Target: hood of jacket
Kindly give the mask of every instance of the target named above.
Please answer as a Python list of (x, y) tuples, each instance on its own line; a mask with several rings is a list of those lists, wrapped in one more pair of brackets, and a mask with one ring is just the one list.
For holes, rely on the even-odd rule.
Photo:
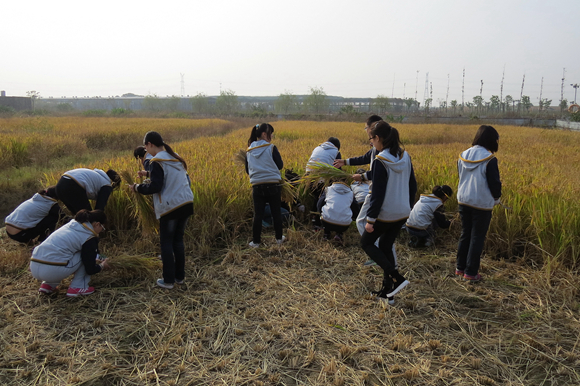
[(261, 157), (264, 154), (271, 144), (270, 142), (264, 140), (260, 140), (258, 141), (252, 142), (248, 149), (247, 150), (247, 154), (257, 159)]
[(402, 173), (405, 169), (409, 155), (405, 150), (400, 157), (396, 157), (391, 154), (386, 148), (378, 154), (376, 158), (381, 160), (385, 166), (389, 168), (393, 172), (398, 173)]
[(486, 162), (495, 157), (495, 155), (485, 148), (481, 146), (477, 145), (466, 150), (460, 154), (459, 159), (462, 163), (465, 168), (470, 170), (477, 168), (481, 163)]
[(183, 167), (180, 160), (177, 159), (165, 151), (162, 151), (158, 153), (149, 161), (152, 162), (162, 162), (164, 168), (167, 167), (172, 168), (176, 170), (181, 170)]
[(325, 142), (319, 145), (319, 146), (325, 150), (334, 149), (338, 150), (338, 149), (335, 145), (330, 142)]
[(350, 186), (340, 182), (336, 182), (332, 184), (332, 186), (335, 192), (342, 195), (347, 194), (352, 194), (352, 190), (351, 190)]

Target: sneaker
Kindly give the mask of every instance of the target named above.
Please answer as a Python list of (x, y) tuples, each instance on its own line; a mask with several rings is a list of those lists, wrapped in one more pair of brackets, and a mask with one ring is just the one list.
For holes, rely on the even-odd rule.
[(373, 266), (377, 266), (377, 264), (374, 260), (370, 259), (366, 261), (363, 265), (368, 267)]
[(277, 239), (276, 241), (277, 245), (281, 245), (286, 239), (285, 235), (284, 237), (283, 235), (281, 239)]
[(411, 248), (418, 248), (419, 246), (419, 240), (417, 236), (411, 236), (409, 242), (408, 241), (408, 246)]
[(389, 296), (391, 297), (386, 296), (385, 291), (372, 291), (371, 294), (372, 296), (376, 296), (376, 299), (387, 303), (390, 305), (394, 305), (395, 303), (394, 296)]
[(49, 294), (53, 293), (56, 289), (56, 287), (52, 287), (52, 286), (44, 282), (43, 282), (40, 287), (38, 291), (41, 293)]
[(480, 274), (478, 274), (474, 276), (466, 274), (465, 273), (463, 277), (465, 281), (472, 282), (478, 282), (482, 280), (482, 278)]
[(184, 280), (177, 280), (176, 278), (175, 283), (175, 284), (182, 285), (184, 284)]
[(69, 287), (67, 291), (67, 292), (66, 296), (71, 297), (76, 297), (80, 296), (89, 295), (95, 292), (95, 291), (94, 287), (82, 288), (75, 288)]
[(455, 275), (463, 277), (464, 275), (464, 270), (462, 270), (456, 269), (455, 271)]
[(250, 245), (248, 246), (252, 248), (256, 248), (260, 247), (260, 243), (255, 243), (252, 241), (247, 245)]
[(391, 291), (392, 292), (386, 293), (387, 297), (391, 297), (398, 293), (399, 292), (408, 285), (411, 283), (402, 276), (403, 275), (397, 274), (393, 280), (393, 287)]
[(337, 234), (337, 236), (336, 234), (333, 240), (336, 244), (342, 245), (343, 244), (343, 240), (342, 236), (341, 236)]
[(173, 289), (174, 285), (173, 283), (165, 283), (163, 279), (157, 279), (156, 284), (160, 287), (167, 289)]

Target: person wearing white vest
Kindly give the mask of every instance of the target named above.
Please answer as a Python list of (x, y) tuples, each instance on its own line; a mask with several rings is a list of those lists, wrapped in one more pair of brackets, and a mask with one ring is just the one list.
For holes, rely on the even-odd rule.
[[(361, 238), (361, 245), (366, 254), (382, 268), (384, 272), (383, 284), (380, 290), (372, 293), (380, 299), (392, 303), (392, 297), (410, 283), (400, 274), (395, 264), (392, 248), (394, 242), (410, 213), (417, 189), (413, 168), (410, 157), (407, 152), (402, 149), (397, 130), (384, 121), (374, 123), (370, 131), (370, 140), (379, 153), (373, 162), (372, 183), (368, 210), (366, 214), (366, 220), (365, 231)], [(379, 238), (379, 246), (374, 245)]]
[(491, 220), (493, 206), (500, 204), (501, 190), (501, 183), (497, 159), (494, 154), (498, 151), (499, 134), (492, 126), (482, 125), (478, 130), (472, 143), (472, 147), (461, 153), (458, 162), (459, 183), (457, 196), (462, 224), (462, 231), (459, 241), (455, 274), (471, 282), (476, 282), (482, 280), (479, 271), (480, 261), (486, 236)]
[(252, 229), (252, 240), (249, 244), (250, 248), (255, 248), (259, 247), (261, 243), (262, 221), (264, 217), (265, 208), (267, 203), (269, 204), (275, 232), (276, 244), (281, 245), (285, 239), (283, 235), (283, 225), (281, 211), (281, 185), (282, 179), (280, 171), (283, 167), (283, 161), (277, 147), (271, 143), (274, 128), (269, 123), (262, 123), (253, 126), (248, 143), (248, 148), (246, 154), (246, 171), (249, 175), (252, 190), (254, 209), (254, 213)]
[(93, 210), (89, 200), (96, 200), (95, 209), (104, 210), (109, 197), (113, 190), (120, 185), (121, 179), (117, 172), (111, 169), (106, 172), (100, 169), (93, 169), (80, 168), (66, 171), (59, 180), (56, 186), (56, 193), (58, 197), (70, 211), (74, 216), (80, 209)]
[(321, 214), (320, 218), (324, 232), (324, 239), (329, 240), (332, 232), (337, 232), (334, 241), (340, 244), (344, 243), (342, 234), (347, 231), (352, 221), (353, 213), (358, 206), (354, 198), (354, 194), (348, 185), (343, 182), (334, 182), (333, 184), (325, 188), (319, 199), (317, 206), (318, 210)]
[(146, 195), (153, 195), (154, 210), (157, 218), (160, 222), (160, 234), (161, 256), (163, 264), (163, 278), (157, 279), (156, 284), (162, 288), (171, 289), (177, 284), (183, 284), (185, 277), (185, 248), (183, 239), (188, 219), (193, 213), (193, 203), (194, 197), (187, 173), (187, 165), (184, 159), (173, 151), (171, 147), (164, 142), (159, 132), (149, 131), (145, 136), (143, 141), (146, 151), (153, 157), (150, 161), (149, 168), (150, 182), (131, 185), (130, 188), (135, 192)]
[(27, 243), (37, 238), (39, 242), (43, 242), (47, 238), (49, 234), (55, 230), (57, 223), (60, 219), (65, 217), (57, 201), (56, 190), (54, 186), (41, 190), (28, 200), (20, 204), (10, 215), (5, 218), (6, 232), (9, 238), (22, 243)]
[(80, 210), (72, 220), (54, 232), (42, 243), (33, 250), (30, 265), (30, 271), (33, 277), (42, 281), (39, 292), (47, 294), (53, 293), (62, 280), (74, 273), (73, 278), (67, 292), (67, 297), (74, 297), (93, 294), (95, 289), (89, 286), (90, 276), (110, 267), (107, 259), (101, 261), (98, 248), (99, 234), (104, 231), (107, 220), (103, 211), (99, 210), (88, 211)]
[(315, 165), (315, 163), (322, 163), (332, 165), (335, 160), (341, 158), (340, 151), (340, 147), (341, 147), (339, 139), (335, 137), (330, 137), (327, 141), (323, 143), (318, 146), (313, 150), (305, 168), (307, 173), (311, 171), (311, 166)]
[(435, 229), (440, 228), (445, 229), (449, 228), (451, 223), (447, 220), (443, 211), (444, 205), (453, 193), (452, 188), (446, 185), (441, 186), (437, 185), (432, 190), (432, 194), (422, 194), (418, 202), (413, 207), (406, 223), (406, 229), (411, 238), (409, 246), (414, 248), (432, 245), (434, 241)]

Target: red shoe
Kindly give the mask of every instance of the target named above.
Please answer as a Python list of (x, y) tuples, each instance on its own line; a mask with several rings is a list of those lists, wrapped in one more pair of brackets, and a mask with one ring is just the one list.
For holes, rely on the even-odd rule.
[(474, 276), (466, 274), (465, 273), (463, 277), (465, 281), (472, 282), (478, 282), (482, 280), (482, 278), (480, 274), (478, 274)]
[(56, 287), (53, 287), (48, 284), (43, 282), (38, 290), (40, 293), (49, 294), (53, 293), (56, 289)]
[(464, 272), (465, 271), (461, 270), (456, 269), (455, 271), (455, 275), (457, 275), (462, 277), (464, 276)]
[(66, 296), (71, 297), (75, 297), (83, 295), (89, 295), (95, 292), (95, 291), (94, 287), (82, 288), (75, 288), (69, 287), (67, 291), (67, 292)]

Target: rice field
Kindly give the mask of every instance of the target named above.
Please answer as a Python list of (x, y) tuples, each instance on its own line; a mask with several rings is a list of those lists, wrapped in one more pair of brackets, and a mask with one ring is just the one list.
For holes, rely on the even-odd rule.
[[(94, 276), (97, 293), (82, 299), (66, 299), (63, 294), (40, 297), (26, 267), (30, 248), (15, 245), (0, 231), (0, 380), (3, 384), (36, 385), (534, 385), (580, 384), (580, 301), (578, 269), (580, 175), (572, 167), (579, 162), (580, 133), (516, 127), (497, 127), (501, 140), (497, 155), (503, 184), (503, 203), (511, 209), (496, 206), (481, 268), (486, 280), (478, 285), (465, 284), (453, 277), (454, 253), (460, 226), (456, 220), (432, 250), (408, 250), (404, 237), (397, 247), (402, 266), (411, 283), (391, 308), (367, 296), (380, 283), (381, 269), (361, 267), (366, 257), (358, 246), (358, 235), (354, 227), (346, 233), (346, 247), (335, 247), (297, 222), (288, 232), (288, 243), (276, 248), (273, 234), (266, 230), (265, 249), (248, 250), (252, 209), (249, 179), (235, 156), (246, 147), (251, 125), (183, 120), (155, 122), (108, 119), (79, 118), (66, 126), (48, 118), (53, 128), (44, 134), (65, 133), (86, 148), (86, 133), (116, 132), (115, 124), (123, 124), (128, 135), (123, 149), (94, 148), (95, 155), (106, 154), (108, 158), (75, 165), (86, 167), (112, 168), (136, 179), (137, 165), (131, 149), (140, 144), (144, 133), (154, 127), (164, 136), (164, 128), (176, 135), (169, 143), (187, 160), (195, 198), (195, 212), (186, 232), (188, 258), (186, 284), (169, 292), (152, 285), (159, 272), (155, 257), (159, 251), (155, 222), (142, 219), (146, 206), (124, 187), (113, 194), (106, 208), (110, 223), (102, 241), (103, 253), (118, 261), (118, 269)], [(457, 187), (456, 159), (460, 152), (469, 147), (478, 126), (396, 125), (412, 158), (421, 194), (437, 183)], [(362, 155), (370, 148), (362, 123), (274, 122), (274, 143), (279, 149), (286, 167), (302, 174), (312, 149), (332, 135), (340, 139), (343, 158)], [(23, 143), (44, 138), (38, 130), (26, 134), (13, 120), (0, 120), (0, 131)], [(38, 185), (53, 184), (68, 167), (45, 170), (39, 177)], [(456, 200), (450, 200), (446, 207), (451, 216), (457, 209)], [(211, 127), (201, 135), (191, 133), (202, 127)], [(118, 136), (104, 143), (122, 142)]]

